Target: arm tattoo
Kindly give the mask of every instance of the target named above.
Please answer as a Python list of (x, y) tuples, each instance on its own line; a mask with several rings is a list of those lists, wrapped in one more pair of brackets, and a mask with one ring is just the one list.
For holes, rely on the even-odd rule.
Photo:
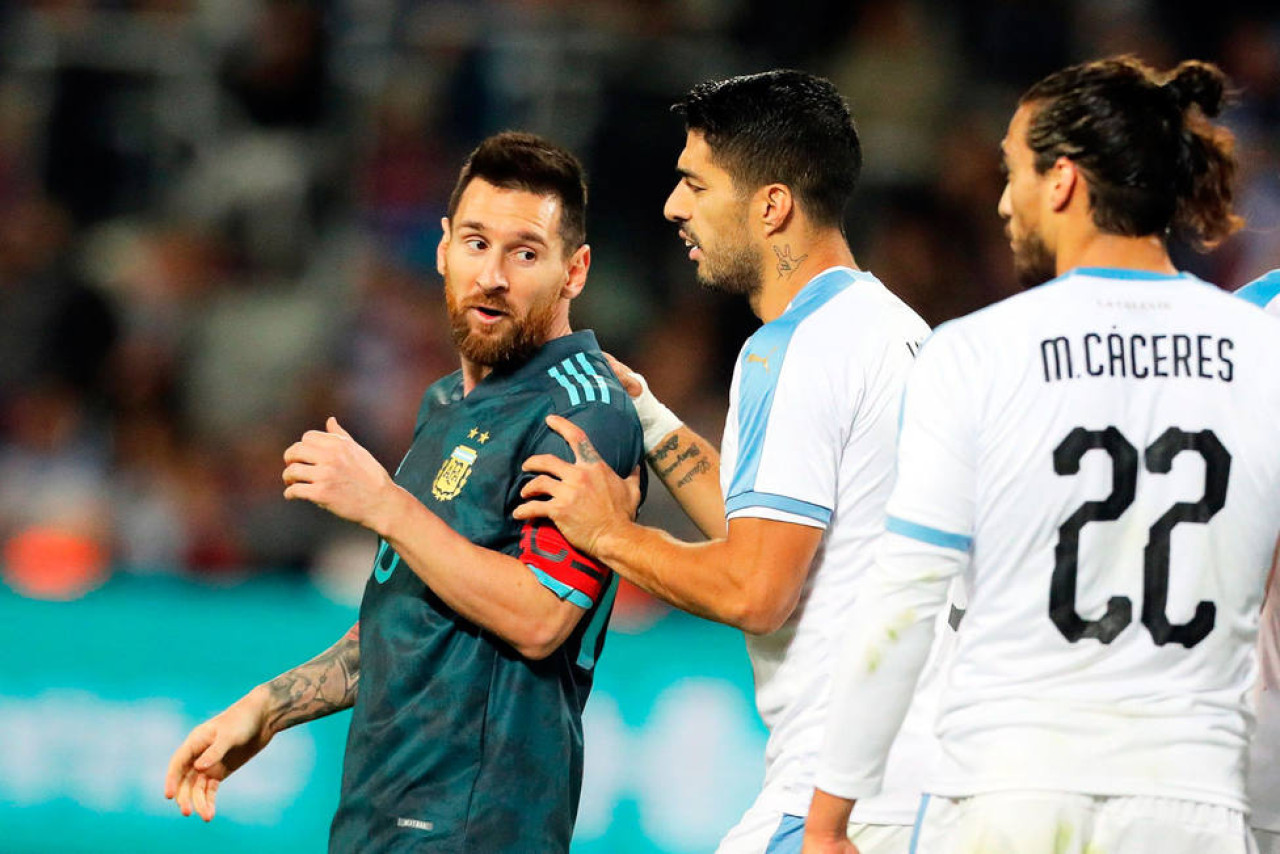
[(357, 623), (336, 644), (311, 660), (290, 670), (266, 684), (273, 705), (267, 724), (277, 732), (297, 724), (316, 719), (350, 707), (354, 704), (360, 674), (359, 651), (359, 624)]
[(685, 461), (691, 458), (699, 456), (702, 452), (696, 443), (691, 445), (686, 449), (676, 456), (675, 460), (665, 467), (658, 470), (659, 476), (664, 478), (673, 472)]
[(679, 435), (672, 435), (661, 444), (657, 446), (648, 454), (648, 458), (653, 462), (656, 468), (657, 463), (665, 459), (669, 454), (677, 449), (679, 442)]
[(685, 486), (693, 480), (695, 476), (706, 473), (710, 468), (710, 464), (708, 460), (704, 458), (689, 470), (676, 484), (677, 488)]
[(792, 275), (802, 262), (807, 259), (807, 254), (799, 256), (798, 258), (793, 258), (791, 254), (792, 250), (789, 244), (783, 247), (773, 246), (773, 251), (778, 258), (777, 273), (779, 277), (788, 276)]

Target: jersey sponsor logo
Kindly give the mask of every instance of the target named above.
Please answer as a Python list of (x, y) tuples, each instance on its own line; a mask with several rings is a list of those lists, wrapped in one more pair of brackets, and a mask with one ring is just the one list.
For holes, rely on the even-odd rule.
[(474, 463), (479, 454), (476, 450), (464, 445), (458, 445), (443, 462), (432, 484), (432, 495), (439, 501), (449, 501), (456, 497), (467, 483)]
[(757, 363), (762, 365), (765, 371), (769, 372), (769, 359), (767, 356), (763, 356), (753, 353), (748, 353), (747, 358), (747, 364)]
[(429, 832), (434, 830), (434, 822), (424, 820), (401, 817), (397, 817), (396, 822), (396, 826), (400, 828), (405, 828)]

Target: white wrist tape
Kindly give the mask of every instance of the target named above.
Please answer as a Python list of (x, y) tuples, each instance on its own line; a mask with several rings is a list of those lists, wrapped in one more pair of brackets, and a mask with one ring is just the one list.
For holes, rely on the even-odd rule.
[(639, 418), (643, 433), (643, 443), (646, 454), (653, 450), (667, 435), (681, 427), (683, 423), (678, 416), (656, 398), (641, 374), (633, 372), (633, 376), (641, 386), (641, 394), (631, 399)]

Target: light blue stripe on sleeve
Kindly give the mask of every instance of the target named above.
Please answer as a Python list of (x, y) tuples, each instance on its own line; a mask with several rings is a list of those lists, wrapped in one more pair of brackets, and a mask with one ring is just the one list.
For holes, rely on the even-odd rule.
[(738, 454), (728, 493), (731, 498), (754, 489), (778, 380), (789, 344), (799, 325), (832, 298), (860, 279), (871, 279), (871, 275), (838, 268), (825, 274), (806, 286), (783, 315), (760, 328), (750, 339), (742, 354), (739, 368), (738, 427), (739, 431)]
[(812, 519), (819, 522), (825, 527), (830, 521), (832, 510), (819, 505), (788, 497), (773, 494), (756, 492), (747, 492), (734, 496), (725, 502), (726, 515), (741, 509), (751, 507), (765, 507), (779, 510)]
[(531, 565), (526, 564), (541, 584), (549, 589), (559, 597), (585, 609), (589, 609), (593, 603), (587, 595), (576, 589), (558, 580), (541, 570)]
[(898, 518), (890, 515), (887, 519), (886, 528), (888, 532), (897, 534), (936, 546), (968, 552), (972, 545), (972, 537), (944, 531)]
[(602, 403), (608, 404), (611, 398), (610, 391), (605, 381), (594, 368), (587, 359), (584, 353), (580, 352), (576, 354), (576, 359), (586, 375), (592, 378), (595, 382), (599, 389)]
[(930, 800), (931, 795), (927, 793), (922, 795), (909, 844), (908, 854), (917, 854), (917, 848), (922, 826)]
[(563, 376), (555, 366), (548, 369), (548, 374), (560, 384), (566, 391), (569, 397), (570, 405), (575, 406), (579, 404), (581, 399), (576, 387)]
[(610, 579), (607, 587), (601, 596), (601, 600), (598, 608), (582, 637), (577, 666), (589, 670), (593, 668), (596, 662), (596, 648), (600, 634), (607, 624), (616, 595), (619, 582), (618, 577), (615, 573)]
[(596, 396), (594, 387), (574, 366), (571, 360), (566, 357), (561, 363), (567, 373), (573, 377), (578, 382), (586, 396), (586, 400), (592, 402), (596, 401)]
[(1280, 269), (1276, 269), (1236, 291), (1236, 295), (1262, 308), (1268, 308), (1269, 304), (1280, 295)]

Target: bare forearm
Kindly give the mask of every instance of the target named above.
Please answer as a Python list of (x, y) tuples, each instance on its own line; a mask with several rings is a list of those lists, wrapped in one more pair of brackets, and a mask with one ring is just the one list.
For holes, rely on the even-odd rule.
[(727, 537), (702, 543), (684, 543), (657, 529), (630, 523), (613, 525), (598, 542), (596, 555), (624, 577), (654, 595), (686, 611), (757, 634), (768, 633), (779, 627), (794, 609), (822, 532), (761, 519), (736, 520)]
[(268, 727), (275, 732), (349, 708), (354, 704), (360, 675), (359, 654), (359, 624), (357, 623), (336, 643), (324, 652), (309, 661), (286, 672), (255, 689), (265, 693), (269, 711), (267, 719)]
[(720, 486), (720, 458), (716, 449), (708, 442), (686, 426), (682, 426), (669, 435), (647, 455), (646, 459), (654, 473), (704, 534), (712, 539), (725, 537), (727, 532), (723, 497)]

